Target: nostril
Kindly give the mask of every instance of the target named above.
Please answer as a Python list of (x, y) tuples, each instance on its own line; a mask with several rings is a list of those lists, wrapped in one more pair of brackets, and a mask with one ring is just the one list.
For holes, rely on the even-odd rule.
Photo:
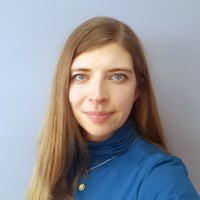
[(99, 102), (97, 103), (107, 102), (107, 101), (109, 97), (107, 89), (105, 86), (104, 82), (99, 83), (95, 82), (94, 84), (94, 81), (90, 91), (89, 100), (93, 102)]
[(94, 96), (89, 99), (92, 103), (93, 102), (100, 103), (107, 102), (108, 98), (106, 97), (101, 96), (103, 97), (96, 97)]

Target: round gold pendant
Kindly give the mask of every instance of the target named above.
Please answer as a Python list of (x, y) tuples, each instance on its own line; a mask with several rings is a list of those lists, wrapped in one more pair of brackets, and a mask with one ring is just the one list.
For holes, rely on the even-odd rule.
[(79, 190), (82, 191), (85, 189), (85, 183), (84, 185), (83, 183), (79, 185)]

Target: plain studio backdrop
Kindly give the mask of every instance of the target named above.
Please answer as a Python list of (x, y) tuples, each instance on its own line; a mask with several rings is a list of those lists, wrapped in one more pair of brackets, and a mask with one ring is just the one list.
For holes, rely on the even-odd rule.
[(141, 39), (148, 57), (159, 109), (170, 151), (181, 158), (187, 166), (190, 176), (199, 193), (200, 190), (200, 96), (200, 0), (155, 0), (151, 1), (139, 0), (128, 0), (124, 1), (110, 0), (73, 1), (61, 0), (37, 0), (31, 1), (23, 0), (13, 1), (9, 0), (5, 1), (0, 0), (0, 195), (2, 200), (24, 200), (28, 183), (32, 173), (36, 152), (36, 146), (47, 104), (51, 81), (58, 58), (66, 38), (76, 26), (89, 18), (96, 16), (110, 16), (123, 21), (132, 27)]

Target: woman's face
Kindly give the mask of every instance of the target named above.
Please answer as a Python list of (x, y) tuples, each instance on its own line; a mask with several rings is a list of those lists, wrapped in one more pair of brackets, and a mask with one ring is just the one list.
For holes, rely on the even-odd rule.
[(122, 126), (128, 118), (134, 102), (138, 96), (136, 86), (136, 82), (131, 55), (123, 48), (117, 44), (113, 43), (101, 47), (84, 53), (76, 57), (72, 63), (71, 72), (71, 82), (69, 92), (69, 100), (75, 117), (80, 126), (84, 129), (84, 138), (88, 141), (102, 141), (110, 137), (113, 133), (116, 130)]

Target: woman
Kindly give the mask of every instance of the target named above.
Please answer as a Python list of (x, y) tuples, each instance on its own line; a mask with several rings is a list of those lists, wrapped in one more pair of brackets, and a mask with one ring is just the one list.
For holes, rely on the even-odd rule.
[(108, 17), (95, 17), (82, 24), (71, 34), (66, 43), (56, 69), (47, 117), (41, 135), (37, 160), (28, 195), (28, 200), (70, 199), (93, 200), (111, 199), (120, 200), (187, 199), (200, 199), (188, 177), (186, 169), (180, 159), (172, 156), (167, 153), (153, 91), (146, 60), (140, 43), (134, 32), (124, 23)]

